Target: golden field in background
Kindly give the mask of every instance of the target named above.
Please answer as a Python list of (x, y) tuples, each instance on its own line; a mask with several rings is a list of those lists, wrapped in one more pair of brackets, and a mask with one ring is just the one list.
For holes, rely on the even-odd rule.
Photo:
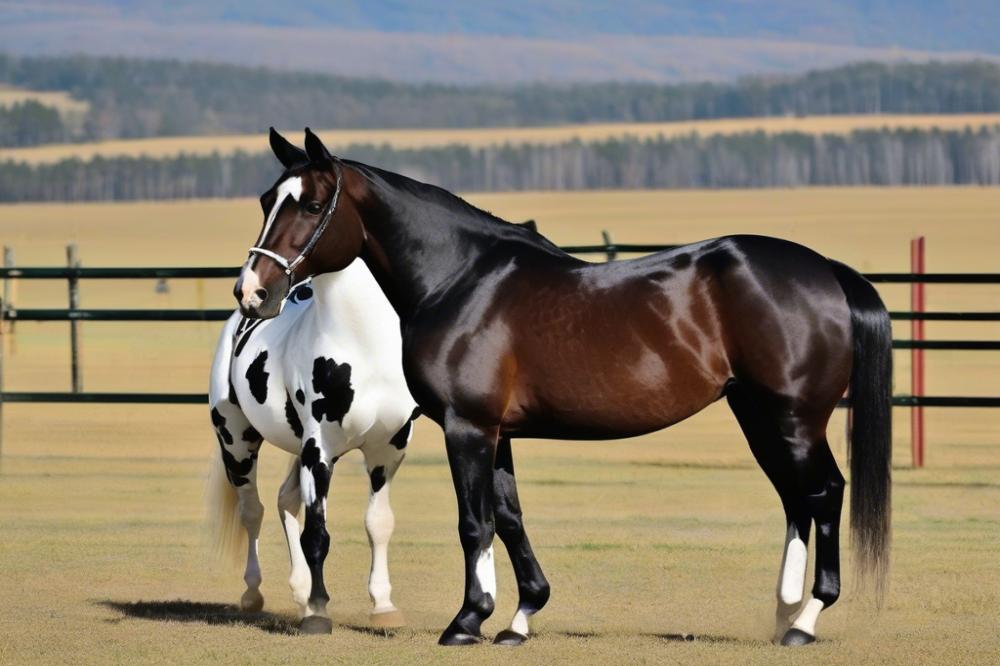
[[(977, 129), (1000, 124), (1000, 114), (986, 114), (814, 116), (810, 117), (770, 117), (647, 123), (604, 123), (535, 127), (458, 128), (440, 129), (330, 129), (317, 132), (331, 150), (342, 149), (352, 144), (388, 145), (399, 149), (434, 147), (457, 144), (479, 147), (504, 144), (555, 144), (573, 140), (592, 141), (629, 137), (644, 139), (684, 136), (694, 133), (704, 136), (736, 134), (761, 130), (768, 133), (792, 132), (846, 134), (854, 130), (886, 128), (959, 130), (967, 128)], [(88, 159), (95, 157), (133, 156), (166, 157), (180, 154), (205, 155), (213, 153), (228, 154), (238, 151), (253, 153), (267, 150), (266, 134), (159, 137), (143, 139), (113, 140), (94, 143), (51, 144), (33, 147), (0, 149), (0, 161), (12, 160), (40, 164), (50, 163), (69, 158)], [(302, 128), (292, 128), (282, 132), (292, 139), (300, 135)]]
[(87, 102), (73, 98), (68, 92), (60, 91), (38, 91), (0, 85), (0, 107), (5, 107), (28, 101), (35, 101), (46, 106), (55, 108), (62, 114), (84, 114), (90, 106)]
[[(507, 662), (513, 657), (528, 663), (799, 663), (805, 653), (769, 645), (774, 593), (784, 531), (780, 505), (723, 403), (659, 434), (611, 443), (517, 441), (514, 449), (527, 528), (553, 588), (553, 599), (536, 619), (537, 636), (514, 655), (497, 647), (439, 650), (434, 641), (461, 601), (462, 573), (454, 500), (439, 428), (422, 418), (393, 489), (397, 531), (389, 550), (395, 600), (412, 625), (390, 637), (366, 629), (368, 550), (363, 524), (366, 479), (353, 454), (338, 464), (330, 502), (332, 544), (327, 570), (335, 627), (333, 637), (286, 636), (295, 624), (284, 543), (272, 506), (287, 458), (269, 446), (262, 451), (262, 499), (267, 509), (262, 547), (267, 615), (242, 620), (229, 608), (242, 591), (241, 573), (216, 562), (201, 532), (201, 491), (207, 458), (218, 450), (203, 406), (6, 405), (5, 443), (0, 468), (0, 523), (5, 527), (0, 553), (0, 662), (304, 662), (317, 656), (358, 663)], [(994, 409), (927, 409), (928, 467), (917, 472), (908, 467), (908, 409), (895, 410), (895, 547), (889, 604), (880, 616), (849, 594), (819, 621), (820, 643), (806, 649), (810, 660), (849, 663), (992, 663), (999, 649), (1000, 585), (994, 566), (1000, 541), (1000, 412)], [(981, 188), (859, 189), (471, 194), (470, 201), (510, 220), (535, 219), (543, 232), (559, 244), (597, 244), (604, 228), (619, 242), (677, 243), (732, 233), (762, 233), (796, 240), (865, 271), (907, 271), (911, 236), (926, 235), (929, 271), (995, 272), (1000, 235), (1000, 189)], [(0, 205), (0, 244), (14, 246), (19, 265), (62, 265), (66, 242), (77, 242), (85, 266), (238, 265), (258, 232), (262, 214), (255, 199), (225, 201)], [(85, 389), (114, 391), (204, 391), (219, 323), (93, 323), (81, 324)], [(7, 390), (66, 390), (68, 382), (67, 324), (21, 322), (6, 343)], [(155, 294), (153, 281), (83, 281), (82, 307), (231, 307), (231, 280), (170, 281), (170, 294)], [(926, 359), (929, 394), (1000, 395), (1000, 353), (929, 351)], [(929, 285), (926, 291), (930, 310), (998, 310), (1000, 286)], [(496, 615), (483, 628), (491, 635), (505, 626), (517, 602), (513, 575), (501, 547), (497, 557), (499, 595)], [(22, 307), (66, 307), (66, 282), (20, 282), (15, 303)], [(1000, 324), (927, 323), (928, 338), (999, 338)], [(837, 413), (828, 432), (837, 458), (845, 465), (844, 413)], [(891, 309), (908, 309), (908, 285), (880, 288)], [(897, 351), (896, 392), (908, 390), (909, 354)], [(694, 642), (674, 641), (669, 635), (695, 634)], [(896, 337), (908, 337), (908, 324), (899, 322)]]

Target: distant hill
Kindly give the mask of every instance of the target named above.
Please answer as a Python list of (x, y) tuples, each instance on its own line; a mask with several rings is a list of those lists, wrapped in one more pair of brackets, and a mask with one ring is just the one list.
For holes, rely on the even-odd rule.
[(0, 57), (0, 84), (35, 90), (65, 91), (88, 104), (80, 133), (61, 131), (58, 113), (43, 114), (22, 106), (0, 111), (0, 145), (17, 146), (72, 140), (257, 133), (272, 125), (288, 128), (314, 127), (331, 128), (505, 127), (605, 122), (655, 122), (721, 118), (866, 114), (1000, 113), (1000, 65), (986, 62), (909, 64), (866, 63), (778, 78), (750, 78), (731, 83), (650, 84), (646, 83), (578, 83), (462, 86), (375, 81), (327, 75), (191, 62), (81, 57)]
[(442, 0), (341, 1), (297, 0), (292, 4), (258, 0), (183, 0), (167, 3), (151, 0), (36, 0), (32, 2), (0, 3), (0, 43), (9, 52), (31, 54), (80, 53), (197, 59), (410, 81), (475, 82), (640, 80), (651, 81), (720, 80), (753, 73), (784, 73), (860, 60), (918, 60), (1000, 56), (1000, 1), (932, 2), (928, 0), (618, 0), (483, 1), (459, 3)]

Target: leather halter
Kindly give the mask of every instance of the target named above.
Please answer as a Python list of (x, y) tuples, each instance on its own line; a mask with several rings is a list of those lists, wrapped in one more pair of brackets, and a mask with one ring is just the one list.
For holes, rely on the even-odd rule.
[[(290, 261), (278, 254), (268, 249), (255, 246), (250, 248), (249, 255), (261, 255), (269, 258), (280, 266), (288, 279), (289, 288), (292, 284), (292, 274), (294, 270), (312, 251), (332, 219), (337, 207), (342, 187), (342, 173), (340, 168), (335, 162), (333, 166), (336, 174), (336, 185), (334, 193), (324, 212), (320, 222), (313, 232), (308, 242), (296, 257)], [(280, 201), (275, 205), (280, 205)]]

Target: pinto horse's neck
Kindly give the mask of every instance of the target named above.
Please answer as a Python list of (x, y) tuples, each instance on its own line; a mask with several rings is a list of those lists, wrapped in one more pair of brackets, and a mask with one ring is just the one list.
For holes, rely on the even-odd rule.
[(421, 303), (469, 276), (480, 258), (498, 243), (508, 238), (533, 243), (527, 230), (499, 219), (440, 188), (423, 184), (402, 176), (349, 161), (348, 166), (364, 178), (367, 192), (356, 204), (364, 225), (366, 238), (361, 256), (398, 314), (405, 321)]

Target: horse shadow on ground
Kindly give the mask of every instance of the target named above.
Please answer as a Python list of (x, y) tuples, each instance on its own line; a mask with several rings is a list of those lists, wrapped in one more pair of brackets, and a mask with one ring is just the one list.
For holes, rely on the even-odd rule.
[(108, 620), (115, 623), (123, 618), (131, 618), (162, 621), (199, 623), (217, 626), (248, 626), (271, 634), (290, 635), (299, 633), (298, 620), (291, 617), (267, 612), (243, 613), (236, 604), (230, 604), (182, 600), (164, 601), (127, 601), (103, 600), (95, 603), (118, 613), (123, 617)]
[[(769, 641), (739, 638), (730, 636), (706, 634), (676, 633), (640, 633), (634, 635), (649, 638), (654, 638), (665, 642), (682, 643), (700, 642), (705, 643), (722, 643), (748, 645), (769, 645)], [(555, 631), (553, 632), (542, 632), (570, 638), (598, 638), (612, 635), (601, 632), (575, 631)]]

